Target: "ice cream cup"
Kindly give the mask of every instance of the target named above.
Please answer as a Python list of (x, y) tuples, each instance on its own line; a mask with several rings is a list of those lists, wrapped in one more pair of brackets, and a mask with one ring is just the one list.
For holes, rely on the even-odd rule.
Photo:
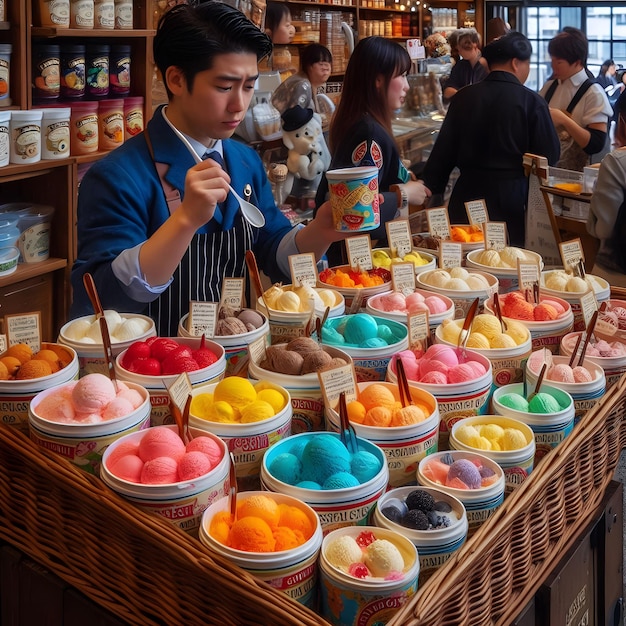
[[(504, 348), (484, 349), (472, 348), (472, 350), (484, 356), (491, 362), (493, 374), (493, 389), (515, 382), (522, 382), (525, 362), (532, 350), (531, 339), (531, 334), (529, 330), (527, 339), (513, 348)], [(442, 327), (439, 325), (435, 332), (436, 342), (454, 346), (455, 344), (443, 339)], [(463, 324), (464, 320), (455, 320), (455, 322), (461, 329)]]
[[(248, 358), (248, 346), (262, 337), (266, 337), (266, 344), (269, 345), (270, 339), (270, 329), (268, 319), (264, 314), (260, 313), (263, 316), (264, 322), (259, 328), (249, 332), (235, 335), (225, 336), (214, 336), (212, 340), (224, 347), (226, 363), (225, 375), (230, 375), (237, 372), (243, 365)], [(187, 325), (188, 313), (181, 318), (178, 329), (178, 336), (181, 337), (194, 337), (187, 329)]]
[[(389, 291), (384, 293), (378, 294), (369, 298), (366, 305), (366, 312), (372, 315), (386, 319), (390, 319), (407, 325), (407, 313), (389, 312), (382, 310), (380, 302), (381, 298), (391, 292)], [(445, 302), (447, 306), (446, 310), (442, 313), (429, 314), (429, 324), (431, 332), (434, 336), (435, 329), (442, 323), (444, 319), (451, 319), (455, 317), (455, 304), (451, 299), (442, 295), (438, 295)], [(426, 298), (433, 295), (432, 292), (421, 289), (414, 290)]]
[[(559, 291), (546, 287), (546, 279), (551, 271), (543, 271), (541, 274), (541, 292), (546, 295), (553, 296), (557, 296), (566, 301), (570, 304), (574, 318), (572, 330), (577, 331), (584, 330), (586, 326), (581, 306), (580, 299), (583, 293), (579, 292), (573, 292)], [(609, 300), (610, 296), (610, 284), (602, 277), (589, 275), (594, 279), (594, 292), (598, 303)]]
[[(108, 375), (103, 343), (90, 343), (72, 338), (70, 328), (72, 324), (87, 322), (92, 323), (96, 320), (94, 314), (72, 320), (63, 325), (59, 332), (58, 342), (63, 345), (72, 347), (78, 355), (80, 372), (81, 377), (90, 373), (100, 373)], [(114, 357), (126, 349), (136, 341), (143, 341), (150, 337), (156, 336), (156, 328), (153, 320), (149, 317), (137, 314), (121, 313), (120, 315), (125, 319), (136, 319), (145, 321), (149, 326), (148, 330), (129, 340), (119, 342), (112, 339), (111, 345), (112, 353)]]
[[(140, 484), (121, 479), (110, 472), (107, 463), (110, 456), (117, 446), (125, 442), (138, 443), (144, 435), (146, 430), (139, 431), (125, 435), (110, 445), (104, 453), (100, 470), (100, 477), (111, 489), (144, 511), (159, 515), (177, 527), (197, 537), (203, 512), (215, 501), (228, 495), (230, 487), (229, 475), (230, 459), (226, 444), (218, 437), (210, 433), (191, 428), (192, 437), (206, 436), (213, 439), (223, 452), (222, 459), (215, 468), (200, 477), (190, 480), (167, 484)], [(174, 425), (165, 426), (173, 430), (178, 428)]]
[[(330, 490), (310, 489), (291, 485), (278, 479), (269, 472), (269, 467), (278, 454), (290, 451), (294, 445), (302, 445), (312, 437), (317, 436), (322, 433), (301, 433), (286, 438), (271, 446), (264, 455), (261, 468), (261, 485), (264, 490), (281, 493), (295, 497), (310, 505), (319, 515), (324, 534), (340, 527), (366, 524), (372, 508), (378, 499), (387, 490), (389, 474), (385, 454), (378, 446), (357, 436), (359, 450), (370, 452), (378, 458), (382, 468), (372, 479), (357, 486)], [(335, 433), (325, 433), (340, 437)]]
[[(147, 388), (150, 394), (151, 410), (151, 426), (175, 424), (174, 417), (171, 412), (168, 388), (178, 378), (179, 374), (174, 375), (152, 376), (138, 374), (125, 369), (122, 365), (126, 349), (115, 358), (115, 370), (117, 378), (124, 381), (137, 383)], [(207, 340), (204, 345), (218, 357), (216, 362), (209, 366), (192, 372), (188, 372), (188, 377), (193, 388), (198, 386), (220, 381), (224, 376), (226, 364), (225, 351), (221, 345), (213, 341)], [(192, 349), (198, 349), (202, 338), (175, 338), (179, 344), (188, 346)]]
[[(377, 624), (384, 624), (391, 620), (394, 614), (412, 598), (417, 590), (420, 564), (415, 545), (401, 534), (390, 529), (378, 527), (348, 527), (335, 530), (324, 537), (319, 560), (320, 568), (320, 613), (323, 618), (335, 626)], [(327, 547), (334, 540), (343, 535), (349, 535), (355, 538), (363, 531), (371, 531), (377, 539), (382, 539), (392, 542), (401, 552), (405, 563), (404, 576), (398, 580), (360, 579), (351, 576), (332, 565), (326, 556)]]
[[(285, 401), (285, 407), (271, 418), (257, 422), (247, 423), (229, 423), (208, 421), (190, 412), (189, 421), (190, 425), (200, 430), (210, 432), (220, 437), (227, 445), (235, 460), (236, 473), (239, 489), (243, 491), (258, 489), (260, 484), (260, 471), (263, 454), (270, 446), (291, 434), (292, 407), (289, 392), (283, 387), (267, 381), (260, 381), (255, 384), (255, 388), (258, 392), (262, 389), (274, 389), (282, 395)], [(217, 383), (198, 386), (192, 392), (192, 396), (204, 393), (213, 393)]]
[(516, 410), (503, 405), (499, 399), (504, 395), (512, 393), (527, 397), (532, 390), (524, 389), (524, 385), (520, 383), (507, 385), (497, 389), (494, 393), (492, 399), (492, 406), (494, 413), (522, 421), (532, 429), (535, 437), (535, 464), (562, 441), (572, 432), (574, 425), (575, 407), (573, 398), (569, 393), (546, 384), (542, 384), (541, 391), (554, 397), (563, 408), (559, 412), (539, 414)]
[(38, 415), (37, 409), (43, 399), (56, 392), (62, 386), (46, 389), (35, 396), (30, 403), (29, 414), (30, 437), (35, 443), (60, 455), (90, 474), (99, 475), (103, 455), (107, 447), (124, 435), (142, 430), (150, 426), (150, 405), (148, 391), (140, 385), (127, 382), (128, 387), (139, 392), (143, 399), (142, 404), (128, 415), (94, 424), (53, 422)]
[(465, 318), (473, 302), (477, 297), (479, 300), (479, 307), (477, 313), (483, 312), (484, 302), (494, 293), (499, 290), (499, 282), (496, 276), (487, 272), (477, 271), (472, 272), (483, 276), (489, 284), (489, 289), (460, 291), (442, 288), (427, 284), (429, 277), (435, 270), (430, 271), (421, 273), (416, 276), (417, 287), (424, 290), (448, 297), (454, 302), (455, 308), (455, 318)]
[[(280, 311), (273, 309), (268, 310), (262, 297), (257, 299), (256, 310), (268, 318), (270, 333), (270, 342), (273, 344), (286, 342), (293, 338), (306, 336), (307, 330), (313, 323), (316, 317), (321, 318), (325, 315), (325, 309), (318, 309), (301, 312)], [(328, 317), (335, 317), (343, 314), (345, 310), (345, 301), (343, 296), (337, 289), (331, 289), (335, 296), (335, 304), (330, 308)], [(285, 291), (289, 291), (293, 289), (289, 284), (281, 288)]]
[[(466, 257), (466, 267), (470, 270), (478, 270), (490, 273), (496, 276), (499, 282), (499, 292), (504, 294), (509, 292), (519, 290), (518, 272), (517, 267), (510, 268), (504, 267), (495, 267), (482, 264), (475, 259), (483, 252), (484, 248), (481, 249), (473, 250), (468, 253)], [(529, 250), (524, 251), (530, 262), (537, 263), (541, 270), (544, 265), (540, 254)]]
[[(360, 309), (364, 310), (366, 306), (368, 298), (374, 295), (386, 292), (391, 289), (391, 276), (389, 272), (389, 277), (382, 284), (368, 287), (340, 287), (328, 284), (318, 277), (317, 287), (320, 287), (333, 289), (340, 293), (344, 299), (345, 308), (349, 310), (353, 305), (354, 299), (358, 297), (360, 300)], [(331, 269), (340, 270), (347, 273), (351, 270), (350, 266), (339, 266)]]
[[(410, 387), (411, 397), (416, 401), (429, 407), (431, 411), (428, 417), (423, 421), (409, 426), (387, 427), (377, 427), (353, 423), (357, 436), (372, 442), (382, 449), (386, 456), (389, 469), (389, 487), (398, 487), (414, 483), (417, 465), (423, 457), (438, 450), (438, 435), (440, 419), (437, 401), (432, 394), (416, 387)], [(326, 410), (326, 418), (327, 430), (334, 432), (340, 432), (340, 421), (338, 413), (329, 407)], [(357, 385), (360, 391), (373, 383), (393, 389), (397, 396), (397, 386), (387, 382), (362, 382)]]
[[(384, 325), (388, 326), (395, 337), (400, 339), (395, 342), (379, 348), (366, 348), (356, 347), (346, 344), (341, 344), (341, 349), (352, 358), (358, 382), (375, 381), (384, 381), (388, 365), (392, 356), (398, 352), (408, 348), (408, 330), (406, 325), (387, 319), (374, 317), (379, 326)], [(346, 320), (347, 316), (341, 316), (337, 318), (329, 319), (324, 326), (334, 330)], [(332, 345), (325, 342), (324, 345)]]
[[(439, 439), (438, 446), (439, 450), (447, 450), (450, 430), (456, 421), (483, 413), (488, 409), (493, 375), (490, 361), (484, 356), (472, 350), (466, 350), (471, 359), (479, 362), (487, 369), (484, 375), (463, 383), (447, 384), (434, 384), (418, 382), (409, 379), (409, 384), (427, 391), (436, 398), (439, 408), (440, 416)], [(387, 369), (386, 379), (396, 385), (397, 379), (395, 368), (392, 362)]]
[[(568, 383), (544, 379), (543, 383), (564, 391), (572, 396), (574, 403), (575, 411), (574, 424), (576, 424), (587, 411), (593, 407), (604, 394), (607, 386), (607, 380), (603, 368), (590, 358), (586, 357), (582, 364), (591, 374), (593, 378), (591, 382), (581, 383)], [(533, 352), (526, 363), (527, 385), (529, 390), (533, 390), (539, 375), (544, 359), (538, 352)], [(570, 356), (565, 355), (549, 355), (552, 364), (569, 363)]]
[[(437, 258), (433, 251), (427, 252), (420, 250), (416, 248), (412, 248), (412, 252), (419, 255), (427, 262), (422, 265), (415, 264), (415, 271), (416, 275), (420, 273), (434, 269), (437, 267)], [(372, 256), (374, 267), (382, 267), (391, 271), (390, 265), (382, 265), (377, 262), (377, 253), (383, 253), (389, 257), (391, 257), (391, 248), (376, 248), (372, 250)]]
[[(505, 486), (504, 471), (497, 462), (483, 454), (462, 450), (452, 450), (448, 452), (438, 452), (423, 458), (418, 466), (417, 475), (418, 484), (436, 489), (455, 497), (462, 502), (466, 510), (468, 522), (468, 536), (472, 535), (497, 509), (504, 502)], [(467, 459), (475, 463), (477, 462), (493, 471), (497, 476), (497, 480), (488, 486), (475, 489), (461, 489), (440, 484), (424, 475), (424, 471), (430, 461), (443, 461), (450, 463), (460, 459)]]
[[(452, 449), (472, 452), (476, 451), (493, 460), (503, 469), (505, 477), (505, 492), (509, 493), (519, 486), (531, 473), (534, 465), (535, 449), (535, 439), (534, 434), (530, 426), (522, 421), (508, 417), (492, 415), (481, 415), (456, 422), (450, 433), (450, 443)], [(458, 439), (456, 434), (461, 426), (495, 424), (505, 428), (513, 428), (522, 432), (526, 441), (526, 446), (515, 450), (498, 451), (479, 449), (469, 446)]]
[(315, 530), (310, 538), (299, 547), (277, 552), (246, 552), (229, 547), (220, 542), (209, 533), (211, 521), (216, 513), (229, 510), (230, 501), (228, 496), (213, 502), (203, 513), (199, 534), (200, 541), (207, 547), (276, 589), (280, 590), (293, 599), (312, 609), (316, 608), (318, 574), (317, 562), (323, 538), (322, 530), (319, 518), (312, 508), (296, 498), (280, 493), (251, 491), (238, 494), (238, 500), (261, 494), (273, 498), (277, 503), (296, 507), (305, 512)]
[(330, 199), (334, 225), (336, 231), (350, 233), (368, 231), (375, 229), (380, 225), (380, 212), (378, 192), (378, 168), (373, 166), (343, 168), (327, 171), (325, 175), (328, 181)]
[[(0, 399), (2, 403), (2, 423), (15, 427), (25, 434), (29, 434), (29, 404), (37, 394), (47, 389), (78, 379), (79, 375), (79, 359), (75, 350), (68, 346), (61, 346), (67, 351), (70, 362), (65, 367), (50, 375), (38, 378), (19, 380), (0, 380)], [(54, 344), (43, 342), (40, 347), (44, 349)]]
[(463, 545), (467, 537), (468, 529), (468, 521), (465, 507), (459, 499), (439, 489), (424, 486), (419, 488), (431, 494), (436, 501), (442, 501), (449, 504), (457, 518), (450, 526), (427, 530), (419, 530), (405, 527), (398, 523), (391, 520), (382, 512), (390, 498), (397, 498), (404, 501), (409, 494), (418, 488), (414, 484), (393, 489), (385, 493), (379, 500), (372, 516), (373, 523), (378, 527), (387, 528), (401, 534), (411, 541), (417, 547), (420, 563), (419, 584), (423, 585), (437, 569), (445, 564)]
[[(585, 366), (590, 362), (600, 366), (604, 372), (606, 380), (606, 389), (619, 381), (622, 376), (626, 371), (626, 356), (607, 357), (591, 356), (587, 354), (585, 358)], [(560, 354), (565, 356), (570, 357), (579, 336), (582, 332), (572, 332), (564, 336), (561, 341), (560, 350)]]
[[(299, 376), (282, 374), (262, 369), (251, 355), (248, 371), (249, 378), (255, 381), (264, 380), (280, 386), (287, 390), (290, 395), (293, 414), (291, 421), (291, 434), (324, 430), (324, 401), (317, 373), (311, 373)], [(346, 363), (350, 363), (351, 357), (341, 350), (326, 345), (325, 350), (333, 357), (342, 358)]]
[[(555, 354), (558, 351), (560, 342), (563, 336), (571, 331), (574, 321), (574, 317), (572, 309), (569, 302), (558, 296), (548, 296), (542, 292), (541, 300), (548, 299), (557, 301), (567, 310), (555, 320), (543, 321), (516, 320), (528, 328), (531, 334), (532, 344), (532, 351), (537, 350), (545, 347)], [(495, 311), (492, 296), (485, 303), (485, 311), (495, 315)]]

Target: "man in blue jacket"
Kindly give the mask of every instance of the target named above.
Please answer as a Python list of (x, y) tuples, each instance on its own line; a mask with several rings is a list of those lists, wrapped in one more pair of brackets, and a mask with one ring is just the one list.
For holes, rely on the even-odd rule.
[[(175, 336), (180, 318), (187, 312), (190, 300), (219, 302), (222, 278), (246, 276), (245, 252), (253, 250), (261, 268), (274, 280), (289, 281), (288, 255), (309, 252), (321, 258), (329, 244), (345, 237), (334, 230), (329, 202), (310, 224), (293, 228), (276, 205), (261, 160), (251, 148), (230, 139), (249, 107), (258, 73), (258, 61), (271, 52), (271, 41), (239, 11), (214, 0), (195, 5), (183, 4), (175, 6), (161, 18), (154, 41), (154, 58), (166, 88), (169, 103), (157, 109), (145, 132), (130, 140), (91, 167), (81, 182), (78, 199), (78, 255), (71, 274), (74, 293), (71, 318), (93, 312), (83, 285), (83, 274), (92, 273), (104, 308), (148, 314), (155, 320), (159, 336)], [(228, 183), (264, 213), (265, 225), (259, 229), (244, 219), (235, 196), (229, 192)]]

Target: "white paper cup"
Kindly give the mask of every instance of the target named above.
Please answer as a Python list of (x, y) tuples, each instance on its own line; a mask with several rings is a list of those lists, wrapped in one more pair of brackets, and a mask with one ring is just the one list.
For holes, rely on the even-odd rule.
[(329, 185), (329, 192), (335, 230), (342, 232), (356, 232), (374, 230), (380, 225), (380, 217), (378, 191), (378, 169), (372, 165), (367, 167), (359, 167), (345, 168), (327, 171), (326, 175)]

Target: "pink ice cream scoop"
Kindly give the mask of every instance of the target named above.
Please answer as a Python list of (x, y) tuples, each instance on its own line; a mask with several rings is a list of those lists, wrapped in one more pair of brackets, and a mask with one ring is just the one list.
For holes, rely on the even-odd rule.
[(419, 377), (423, 379), (424, 376), (431, 372), (438, 372), (444, 375), (447, 379), (450, 368), (449, 366), (436, 359), (422, 359), (418, 361), (419, 369)]
[(575, 382), (573, 373), (572, 369), (569, 365), (561, 363), (561, 364), (554, 365), (549, 368), (546, 373), (546, 379), (551, 380), (556, 382), (571, 383)]
[(418, 304), (425, 302), (425, 296), (418, 292), (414, 292), (407, 295), (405, 300), (405, 304), (406, 308), (410, 308)]
[(145, 462), (142, 469), (140, 482), (146, 484), (168, 484), (178, 482), (178, 464), (176, 460), (168, 456), (161, 456)]
[(198, 451), (203, 453), (209, 458), (212, 468), (218, 465), (222, 458), (223, 452), (218, 443), (209, 437), (204, 436), (194, 437), (187, 445), (186, 449), (187, 452)]
[(72, 398), (76, 411), (82, 413), (100, 413), (116, 396), (116, 391), (112, 381), (107, 376), (97, 373), (93, 373), (85, 376), (78, 381), (74, 387), (72, 393)]
[(401, 359), (404, 366), (405, 371), (406, 375), (409, 380), (417, 380), (419, 375), (418, 373), (419, 369), (418, 362), (414, 353), (410, 350), (404, 350), (399, 352), (394, 356)]
[(130, 415), (134, 410), (133, 406), (129, 400), (123, 397), (116, 397), (105, 407), (102, 413), (102, 418), (106, 420), (114, 419), (125, 416)]
[(422, 358), (425, 359), (435, 359), (445, 364), (449, 367), (453, 367), (459, 363), (456, 351), (451, 347), (440, 344), (434, 344), (428, 348)]
[(463, 363), (450, 368), (448, 375), (448, 382), (454, 384), (467, 382), (477, 378), (476, 373), (473, 367), (467, 363)]
[(437, 296), (429, 296), (424, 301), (428, 308), (431, 314), (435, 314), (444, 313), (448, 308), (444, 300)]
[(440, 385), (443, 384), (447, 384), (448, 380), (447, 376), (440, 372), (435, 371), (431, 371), (421, 378), (419, 381), (428, 384), (436, 384)]
[(147, 429), (139, 444), (139, 456), (145, 462), (161, 457), (170, 457), (175, 462), (186, 452), (185, 445), (175, 431), (165, 427), (156, 427)]
[(579, 383), (591, 382), (594, 379), (588, 369), (582, 366), (577, 366), (572, 369), (573, 376), (574, 378), (574, 382)]
[(36, 413), (42, 418), (51, 421), (62, 423), (75, 421), (76, 415), (72, 399), (57, 393), (51, 393), (42, 399), (37, 406)]
[(109, 471), (118, 478), (135, 483), (139, 483), (141, 480), (142, 472), (144, 465), (143, 461), (136, 455), (131, 453), (131, 454), (118, 455), (112, 462), (109, 458), (108, 467)]
[(116, 462), (116, 460), (123, 456), (128, 455), (133, 455), (138, 456), (138, 443), (130, 441), (121, 441), (110, 449), (107, 460), (107, 463), (109, 467)]
[(178, 465), (178, 477), (180, 481), (192, 480), (207, 473), (212, 469), (210, 460), (203, 452), (197, 451), (193, 451), (187, 452), (180, 458)]
[(379, 297), (376, 303), (384, 312), (404, 312), (407, 308), (404, 295), (398, 292), (393, 292), (386, 294)]

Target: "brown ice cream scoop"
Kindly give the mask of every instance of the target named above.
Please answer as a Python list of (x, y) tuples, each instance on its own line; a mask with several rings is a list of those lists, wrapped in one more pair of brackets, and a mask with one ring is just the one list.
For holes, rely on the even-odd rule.
[(246, 327), (249, 332), (257, 329), (261, 327), (264, 323), (264, 319), (262, 315), (256, 311), (252, 309), (244, 309), (237, 315), (237, 319), (242, 322)]
[(304, 355), (301, 374), (306, 374), (316, 372), (328, 365), (332, 361), (332, 357), (326, 352), (322, 350), (314, 352), (309, 352)]
[(340, 367), (348, 364), (346, 360), (340, 357), (332, 357), (330, 361), (322, 368), (325, 369), (331, 369), (336, 367)]
[(229, 317), (218, 320), (216, 328), (216, 336), (227, 336), (243, 334), (249, 332), (245, 324), (236, 317)]
[(287, 350), (296, 352), (304, 356), (306, 354), (312, 352), (318, 352), (322, 350), (321, 345), (315, 340), (309, 337), (299, 337), (291, 340), (287, 345)]
[(303, 357), (296, 352), (287, 350), (281, 347), (271, 346), (266, 349), (266, 358), (260, 363), (260, 367), (267, 370), (288, 375), (300, 375), (303, 363)]

